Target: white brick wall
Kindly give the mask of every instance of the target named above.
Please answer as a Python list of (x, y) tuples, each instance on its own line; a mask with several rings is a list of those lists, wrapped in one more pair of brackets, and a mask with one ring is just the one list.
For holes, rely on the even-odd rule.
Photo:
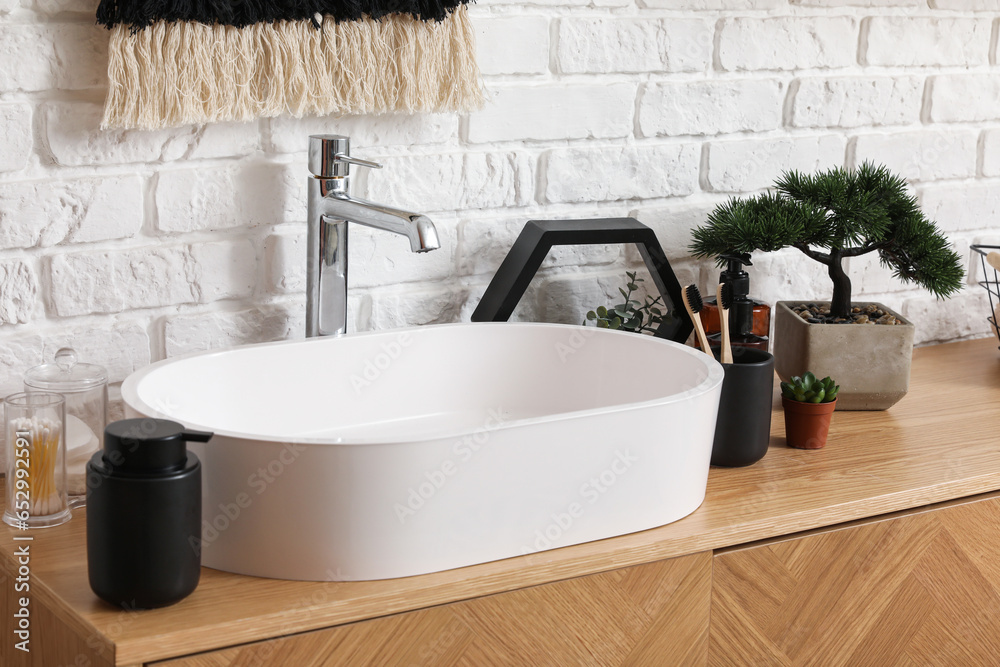
[(817, 69), (842, 68), (856, 64), (856, 53), (847, 47), (857, 43), (858, 23), (853, 17), (833, 16), (821, 18), (788, 18), (780, 17), (728, 19), (722, 22), (719, 34), (718, 63), (723, 70), (732, 71)]
[[(471, 6), (481, 67), (491, 100), (482, 111), (466, 116), (447, 114), (265, 120), (143, 132), (98, 130), (106, 84), (106, 32), (94, 25), (95, 0), (0, 0), (0, 392), (13, 391), (22, 372), (70, 341), (89, 359), (108, 366), (115, 382), (154, 360), (191, 351), (303, 335), (306, 149), (309, 133), (349, 134), (356, 154), (385, 162), (382, 171), (357, 170), (357, 194), (433, 216), (442, 234), (442, 248), (430, 254), (410, 254), (405, 240), (360, 227), (352, 230), (350, 324), (355, 330), (467, 319), (525, 220), (632, 215), (654, 228), (682, 279), (707, 286), (718, 273), (709, 263), (686, 259), (690, 230), (727, 196), (765, 189), (783, 170), (852, 166), (867, 158), (885, 163), (911, 180), (922, 203), (971, 264), (970, 243), (1000, 240), (1000, 68), (997, 64), (998, 0), (491, 0)], [(623, 272), (641, 263), (633, 248), (597, 246), (554, 249), (514, 316), (578, 323), (584, 311), (613, 296)], [(871, 257), (852, 259), (850, 269), (858, 295), (882, 298), (917, 321), (921, 342), (987, 335), (985, 299), (972, 274), (963, 295), (944, 303), (894, 279)], [(754, 291), (766, 300), (824, 297), (830, 289), (824, 271), (794, 250), (754, 257)]]
[(716, 82), (695, 82), (650, 84), (642, 95), (639, 116), (640, 127), (644, 136), (677, 135), (698, 135), (771, 130), (781, 127), (783, 105), (785, 97), (785, 85), (782, 81), (765, 79)]
[(863, 64), (875, 66), (919, 66), (933, 68), (945, 66), (972, 66), (989, 64), (992, 18), (926, 18), (903, 16), (875, 17), (866, 20), (867, 36), (862, 57)]

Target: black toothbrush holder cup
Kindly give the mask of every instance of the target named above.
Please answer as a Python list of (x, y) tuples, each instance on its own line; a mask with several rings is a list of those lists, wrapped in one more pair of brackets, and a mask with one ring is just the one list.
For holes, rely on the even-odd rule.
[[(724, 375), (711, 462), (713, 466), (733, 467), (746, 466), (757, 462), (766, 454), (769, 443), (773, 396), (774, 370), (774, 358), (770, 353), (755, 349), (733, 347), (733, 364), (723, 364)], [(720, 350), (715, 349), (716, 359)]]

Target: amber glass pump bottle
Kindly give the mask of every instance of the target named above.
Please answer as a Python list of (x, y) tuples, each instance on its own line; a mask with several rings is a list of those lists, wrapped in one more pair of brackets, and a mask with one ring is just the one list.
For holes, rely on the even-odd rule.
[[(752, 266), (749, 254), (721, 255), (727, 262), (727, 268), (720, 274), (720, 283), (727, 283), (732, 286), (733, 303), (729, 311), (730, 337), (732, 346), (749, 347), (768, 352), (771, 309), (767, 304), (749, 297), (750, 279), (743, 266)], [(710, 345), (715, 346), (720, 345), (721, 329), (718, 305), (714, 297), (706, 300), (701, 314)]]

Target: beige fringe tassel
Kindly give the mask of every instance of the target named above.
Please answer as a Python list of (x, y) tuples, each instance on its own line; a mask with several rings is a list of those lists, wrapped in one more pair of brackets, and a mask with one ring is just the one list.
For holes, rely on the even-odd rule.
[(482, 106), (483, 93), (476, 64), (474, 33), (464, 4), (440, 22), (425, 22), (400, 13), (378, 19), (337, 23), (327, 18), (318, 31), (307, 20), (257, 24), (243, 28), (187, 22), (159, 22), (133, 33), (128, 26), (117, 26), (111, 30), (109, 69), (110, 84), (102, 127), (151, 129), (216, 121), (246, 121), (261, 117), (430, 111), (470, 111)]

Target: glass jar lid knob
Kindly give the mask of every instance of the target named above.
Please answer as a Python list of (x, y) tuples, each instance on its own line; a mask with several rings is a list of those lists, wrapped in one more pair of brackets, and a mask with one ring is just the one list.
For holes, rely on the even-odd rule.
[(58, 349), (54, 356), (54, 362), (64, 373), (69, 374), (77, 363), (77, 355), (74, 349), (67, 347)]

